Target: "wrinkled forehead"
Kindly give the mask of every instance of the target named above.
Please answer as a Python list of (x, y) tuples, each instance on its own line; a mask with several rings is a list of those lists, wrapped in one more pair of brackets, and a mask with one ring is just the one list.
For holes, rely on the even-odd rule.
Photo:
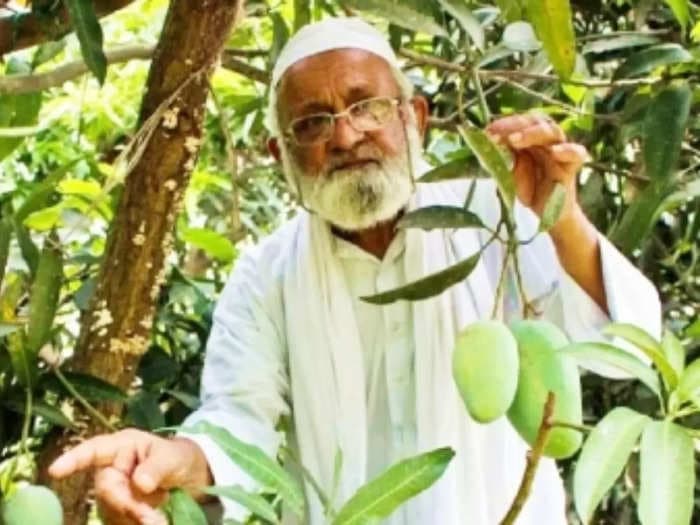
[(312, 110), (334, 110), (334, 103), (340, 100), (347, 103), (376, 96), (400, 96), (400, 88), (390, 65), (381, 57), (365, 50), (350, 48), (343, 48), (324, 52), (304, 58), (288, 68), (282, 77), (277, 88), (277, 107), (280, 114), (293, 115), (304, 113), (307, 107)]

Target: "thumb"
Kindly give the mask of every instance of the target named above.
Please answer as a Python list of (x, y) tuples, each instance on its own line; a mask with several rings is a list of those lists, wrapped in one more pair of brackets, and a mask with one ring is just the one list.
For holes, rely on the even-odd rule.
[(172, 444), (167, 439), (154, 443), (143, 461), (137, 466), (132, 475), (132, 481), (137, 488), (145, 494), (150, 494), (159, 488), (164, 489), (168, 489), (181, 484), (185, 480), (179, 480), (178, 477), (183, 477), (181, 473), (185, 470), (182, 462), (186, 460), (172, 448)]

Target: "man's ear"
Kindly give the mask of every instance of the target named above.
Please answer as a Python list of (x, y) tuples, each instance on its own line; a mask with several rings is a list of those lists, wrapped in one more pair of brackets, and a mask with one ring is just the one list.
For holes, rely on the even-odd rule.
[(267, 142), (267, 147), (269, 152), (275, 159), (278, 163), (281, 162), (281, 154), (278, 139), (277, 137), (270, 137)]
[(429, 115), (429, 105), (427, 99), (419, 94), (410, 99), (409, 103), (411, 104), (416, 118), (416, 125), (422, 137), (424, 137), (427, 131)]

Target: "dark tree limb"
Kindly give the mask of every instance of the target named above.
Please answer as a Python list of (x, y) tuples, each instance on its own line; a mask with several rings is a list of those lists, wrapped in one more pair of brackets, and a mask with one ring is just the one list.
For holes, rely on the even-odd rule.
[[(51, 40), (59, 38), (72, 31), (69, 15), (65, 6), (61, 5), (56, 12), (50, 15), (42, 15), (37, 13), (15, 14), (0, 16), (0, 55), (25, 48)], [(98, 17), (106, 16), (131, 4), (135, 0), (94, 0), (94, 7)]]
[[(139, 123), (153, 123), (152, 115), (159, 115), (156, 129), (148, 135), (148, 141), (125, 181), (122, 196), (110, 230), (93, 299), (82, 320), (81, 331), (70, 366), (72, 370), (94, 375), (126, 390), (133, 384), (138, 363), (148, 347), (156, 301), (165, 278), (165, 260), (172, 248), (173, 229), (199, 148), (208, 89), (208, 76), (216, 64), (244, 0), (172, 0), (157, 47), (154, 52), (139, 119)], [(105, 430), (83, 417), (83, 431), (80, 436), (70, 433), (58, 434), (49, 439), (39, 459), (40, 481), (47, 484), (59, 494), (64, 506), (65, 525), (85, 525), (89, 506), (88, 494), (92, 485), (91, 473), (81, 473), (61, 481), (51, 480), (45, 470), (55, 458), (80, 439)], [(115, 403), (101, 406), (102, 412), (109, 417), (119, 417), (123, 406)]]

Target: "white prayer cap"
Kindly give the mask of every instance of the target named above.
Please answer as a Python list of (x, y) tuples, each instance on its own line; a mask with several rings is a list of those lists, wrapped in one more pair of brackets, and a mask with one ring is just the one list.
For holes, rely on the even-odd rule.
[(369, 24), (358, 18), (328, 18), (321, 21), (304, 26), (288, 41), (280, 53), (277, 60), (272, 73), (272, 87), (276, 87), (283, 74), (293, 65), (304, 58), (330, 50), (345, 48), (352, 48), (365, 50), (383, 58), (394, 68), (400, 70), (400, 64), (385, 35)]

